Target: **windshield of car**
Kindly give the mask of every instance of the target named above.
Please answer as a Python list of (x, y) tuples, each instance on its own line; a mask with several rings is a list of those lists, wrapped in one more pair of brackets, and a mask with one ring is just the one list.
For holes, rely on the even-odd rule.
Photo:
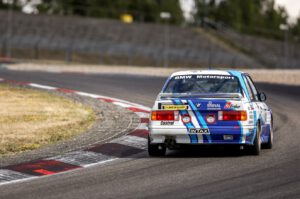
[(163, 92), (164, 93), (218, 93), (241, 93), (241, 90), (240, 85), (238, 80), (235, 76), (223, 75), (178, 75), (180, 76), (175, 76), (170, 79), (167, 84)]

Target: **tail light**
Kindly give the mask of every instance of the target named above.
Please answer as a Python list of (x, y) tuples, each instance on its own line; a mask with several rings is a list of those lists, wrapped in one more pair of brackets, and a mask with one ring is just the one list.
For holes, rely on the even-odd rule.
[(246, 121), (247, 119), (247, 112), (245, 111), (219, 111), (218, 114), (218, 120), (227, 121)]
[(178, 122), (179, 118), (179, 112), (177, 111), (152, 111), (151, 114), (151, 120), (154, 121), (163, 121), (161, 120), (168, 121), (173, 121), (177, 120)]

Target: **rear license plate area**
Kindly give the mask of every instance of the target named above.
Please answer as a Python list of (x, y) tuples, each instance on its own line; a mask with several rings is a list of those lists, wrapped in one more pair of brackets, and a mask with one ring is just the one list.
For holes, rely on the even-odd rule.
[(189, 131), (189, 133), (194, 134), (210, 134), (210, 132), (208, 128), (190, 128)]

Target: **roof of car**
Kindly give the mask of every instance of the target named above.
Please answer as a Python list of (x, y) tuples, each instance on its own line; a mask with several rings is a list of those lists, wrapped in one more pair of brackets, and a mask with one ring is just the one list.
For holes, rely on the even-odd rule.
[(232, 75), (232, 73), (233, 73), (237, 74), (235, 73), (243, 74), (243, 72), (235, 70), (227, 70), (229, 71), (223, 70), (189, 70), (185, 71), (179, 71), (172, 74), (171, 76), (188, 75)]

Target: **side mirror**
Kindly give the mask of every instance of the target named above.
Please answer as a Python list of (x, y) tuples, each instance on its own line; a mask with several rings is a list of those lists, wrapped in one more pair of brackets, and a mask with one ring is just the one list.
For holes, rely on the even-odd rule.
[(265, 93), (263, 92), (262, 92), (258, 94), (260, 96), (258, 96), (260, 101), (264, 102), (265, 101), (267, 100), (267, 97)]

